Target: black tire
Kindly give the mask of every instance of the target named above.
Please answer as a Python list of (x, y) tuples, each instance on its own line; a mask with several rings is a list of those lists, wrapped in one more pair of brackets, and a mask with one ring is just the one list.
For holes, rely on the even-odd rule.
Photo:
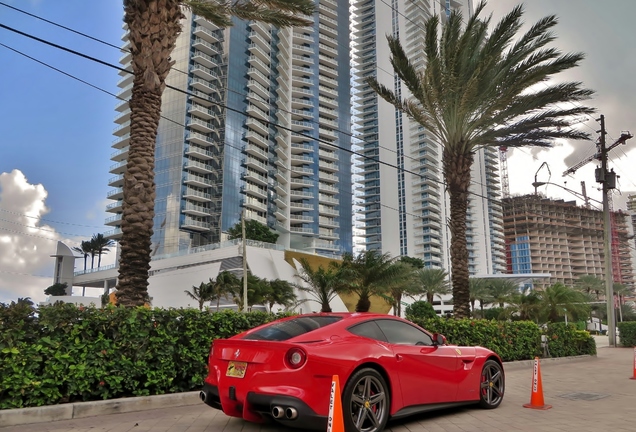
[(484, 365), (480, 376), (479, 391), (480, 397), (479, 406), (484, 409), (493, 409), (498, 407), (501, 403), (503, 399), (505, 390), (505, 375), (502, 367), (496, 360), (487, 360)]
[(381, 374), (371, 368), (365, 368), (357, 371), (350, 377), (342, 393), (343, 413), (345, 428), (347, 432), (382, 432), (389, 418), (390, 404), (389, 388)]

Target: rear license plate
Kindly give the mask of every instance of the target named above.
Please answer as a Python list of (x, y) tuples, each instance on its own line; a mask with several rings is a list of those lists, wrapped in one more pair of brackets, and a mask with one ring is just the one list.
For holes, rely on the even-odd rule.
[(226, 372), (226, 376), (234, 377), (239, 378), (243, 378), (245, 375), (247, 367), (247, 362), (242, 362), (230, 361)]

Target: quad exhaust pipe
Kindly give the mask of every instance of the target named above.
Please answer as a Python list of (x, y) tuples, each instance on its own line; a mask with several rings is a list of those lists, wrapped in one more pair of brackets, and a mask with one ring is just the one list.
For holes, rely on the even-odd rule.
[(274, 406), (272, 409), (272, 414), (273, 418), (278, 419), (282, 418), (285, 414), (284, 410), (282, 407), (278, 406)]
[(285, 415), (287, 419), (292, 420), (296, 419), (298, 417), (298, 413), (296, 409), (292, 407), (288, 407), (285, 411)]
[(201, 401), (206, 402), (207, 396), (207, 394), (203, 391), (202, 390), (199, 394), (199, 398), (200, 396)]
[(280, 419), (285, 418), (289, 420), (295, 420), (298, 416), (298, 411), (292, 407), (288, 407), (284, 408), (280, 406), (273, 406), (271, 412), (273, 419)]

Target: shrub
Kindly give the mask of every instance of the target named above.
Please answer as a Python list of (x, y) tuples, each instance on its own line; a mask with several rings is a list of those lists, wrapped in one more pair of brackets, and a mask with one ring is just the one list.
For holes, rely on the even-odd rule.
[(619, 339), (622, 346), (627, 347), (636, 347), (636, 322), (630, 321), (632, 322), (624, 322), (618, 323), (617, 327), (618, 327), (620, 334)]
[(189, 391), (200, 387), (207, 372), (206, 362), (211, 340), (228, 337), (278, 318), (280, 315), (258, 312), (247, 314), (231, 311), (216, 313), (204, 313), (190, 309), (129, 309), (110, 306), (104, 309), (77, 307), (71, 304), (59, 304), (39, 308), (37, 319), (32, 306), (22, 304), (0, 305), (0, 409), (47, 405), (59, 403)]
[(593, 338), (588, 331), (582, 330), (578, 330), (575, 324), (555, 323), (548, 323), (543, 333), (547, 336), (549, 353), (553, 357), (559, 357), (581, 355), (596, 355), (596, 344)]
[(444, 334), (450, 344), (461, 345), (474, 345), (486, 347), (498, 353), (503, 361), (508, 361), (532, 359), (540, 353), (540, 339), (541, 333), (540, 329), (535, 323), (526, 321), (514, 322), (507, 322), (490, 320), (454, 319), (416, 319), (412, 321), (431, 332)]
[(407, 306), (405, 310), (405, 315), (408, 320), (420, 319), (434, 318), (437, 316), (435, 311), (432, 305), (428, 302), (419, 300)]

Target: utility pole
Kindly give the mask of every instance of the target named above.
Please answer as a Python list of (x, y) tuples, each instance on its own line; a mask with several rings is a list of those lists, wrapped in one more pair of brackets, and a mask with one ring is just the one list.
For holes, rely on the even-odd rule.
[(242, 212), (241, 218), (242, 224), (242, 249), (243, 271), (243, 312), (248, 312), (248, 282), (247, 277), (246, 240), (245, 217), (245, 207), (243, 207)]
[(600, 135), (599, 154), (601, 158), (601, 167), (596, 169), (596, 181), (602, 183), (602, 196), (604, 223), (604, 257), (607, 315), (608, 328), (609, 346), (616, 347), (616, 330), (613, 289), (613, 279), (611, 249), (611, 224), (608, 193), (615, 187), (615, 173), (607, 171), (607, 166), (608, 152), (606, 148), (606, 138), (605, 120), (604, 115), (600, 115), (600, 122), (601, 126)]

